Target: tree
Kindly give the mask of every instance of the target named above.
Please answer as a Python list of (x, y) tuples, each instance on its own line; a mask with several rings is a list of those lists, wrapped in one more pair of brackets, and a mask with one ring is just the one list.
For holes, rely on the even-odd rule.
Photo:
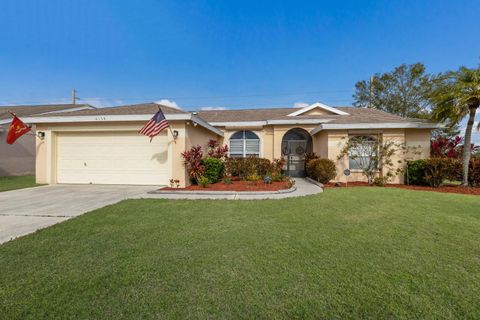
[(428, 118), (430, 111), (430, 102), (428, 98), (431, 87), (431, 76), (426, 73), (424, 64), (419, 63), (409, 65), (403, 64), (393, 70), (393, 71), (381, 74), (375, 74), (370, 81), (365, 80), (357, 82), (355, 86), (356, 90), (355, 94), (353, 95), (355, 107), (365, 107), (378, 109), (404, 117), (423, 118)]
[[(439, 121), (447, 121), (451, 125), (456, 125), (462, 120), (467, 117), (468, 119), (464, 137), (464, 145), (470, 146), (473, 126), (476, 112), (480, 105), (480, 68), (475, 69), (471, 69), (461, 66), (458, 71), (450, 71), (436, 76), (433, 82), (433, 87), (430, 96), (430, 100), (434, 106), (432, 114), (433, 119)], [(461, 185), (468, 186), (469, 163), (471, 155), (471, 148), (463, 148), (462, 153), (463, 180)]]

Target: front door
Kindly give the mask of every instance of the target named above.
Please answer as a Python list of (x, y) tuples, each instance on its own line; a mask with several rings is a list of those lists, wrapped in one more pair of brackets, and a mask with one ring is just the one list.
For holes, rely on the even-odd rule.
[(285, 142), (287, 142), (286, 157), (287, 162), (286, 165), (286, 170), (288, 174), (293, 177), (303, 177), (306, 175), (305, 168), (305, 155), (307, 151), (307, 141), (303, 140), (289, 140)]

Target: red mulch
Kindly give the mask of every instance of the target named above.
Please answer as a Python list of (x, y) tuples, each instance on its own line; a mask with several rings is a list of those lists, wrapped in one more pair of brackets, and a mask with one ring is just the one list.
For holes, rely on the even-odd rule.
[(191, 185), (185, 188), (176, 188), (166, 187), (159, 190), (175, 190), (179, 191), (184, 190), (189, 190), (212, 191), (276, 191), (286, 189), (288, 189), (286, 182), (273, 182), (270, 184), (266, 184), (261, 181), (256, 182), (256, 183), (248, 181), (232, 181), (232, 184), (226, 184), (222, 182), (211, 184), (204, 188), (198, 185)]
[[(421, 186), (398, 184), (389, 184), (384, 187), (389, 187), (405, 189), (412, 190), (431, 191), (435, 192), (448, 193), (464, 194), (473, 195), (480, 195), (480, 187), (463, 187), (455, 185), (447, 185), (437, 188), (426, 186)], [(347, 187), (358, 187), (360, 186), (365, 187), (369, 184), (365, 182), (349, 182)], [(336, 187), (334, 183), (329, 183), (324, 186), (327, 188), (332, 188)], [(341, 183), (341, 187), (345, 187), (345, 183)]]

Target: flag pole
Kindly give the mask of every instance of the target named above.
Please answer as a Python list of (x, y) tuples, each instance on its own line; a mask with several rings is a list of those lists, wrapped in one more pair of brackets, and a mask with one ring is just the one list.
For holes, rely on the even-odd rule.
[[(175, 143), (176, 143), (176, 137), (174, 133), (171, 128), (170, 123), (168, 123), (168, 127), (170, 131)], [(162, 111), (160, 106), (158, 106), (159, 111)]]

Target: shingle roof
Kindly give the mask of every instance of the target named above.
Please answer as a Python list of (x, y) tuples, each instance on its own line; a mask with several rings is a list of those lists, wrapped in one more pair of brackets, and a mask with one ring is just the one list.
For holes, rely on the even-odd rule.
[(198, 116), (209, 122), (233, 122), (256, 121), (279, 120), (308, 119), (328, 119), (330, 123), (346, 124), (347, 123), (364, 123), (387, 122), (391, 123), (412, 122), (426, 122), (423, 120), (417, 119), (405, 118), (379, 110), (374, 109), (347, 107), (336, 107), (337, 109), (348, 113), (350, 115), (300, 115), (292, 117), (287, 115), (299, 110), (295, 108), (279, 108), (257, 109), (222, 110), (207, 110), (198, 112)]
[[(205, 110), (196, 112), (197, 116), (208, 122), (216, 123), (225, 122), (247, 122), (258, 121), (281, 120), (310, 119), (327, 119), (329, 124), (380, 123), (393, 123), (414, 122), (427, 123), (430, 121), (418, 119), (404, 118), (399, 116), (375, 109), (347, 107), (335, 107), (339, 110), (348, 113), (348, 115), (338, 115), (334, 114), (318, 115), (309, 115), (287, 116), (300, 109), (296, 108), (274, 108), (252, 109), (220, 110)], [(50, 113), (45, 115), (36, 115), (36, 117), (43, 117), (80, 116), (125, 115), (150, 115), (155, 113), (160, 107), (165, 114), (189, 114), (189, 112), (155, 103), (144, 103), (140, 104), (122, 106), (65, 112)]]
[(47, 115), (50, 116), (84, 116), (107, 115), (126, 115), (153, 114), (157, 113), (159, 106), (164, 114), (187, 114), (188, 112), (181, 110), (154, 103), (144, 103), (142, 104), (128, 105), (122, 106), (101, 108), (90, 110), (83, 110), (70, 112), (54, 113)]
[(48, 105), (33, 105), (11, 106), (0, 106), (0, 120), (12, 118), (8, 111), (14, 112), (17, 116), (22, 117), (42, 114), (43, 113), (47, 113), (65, 110), (78, 108), (83, 107), (89, 107), (94, 108), (87, 104), (52, 104)]

